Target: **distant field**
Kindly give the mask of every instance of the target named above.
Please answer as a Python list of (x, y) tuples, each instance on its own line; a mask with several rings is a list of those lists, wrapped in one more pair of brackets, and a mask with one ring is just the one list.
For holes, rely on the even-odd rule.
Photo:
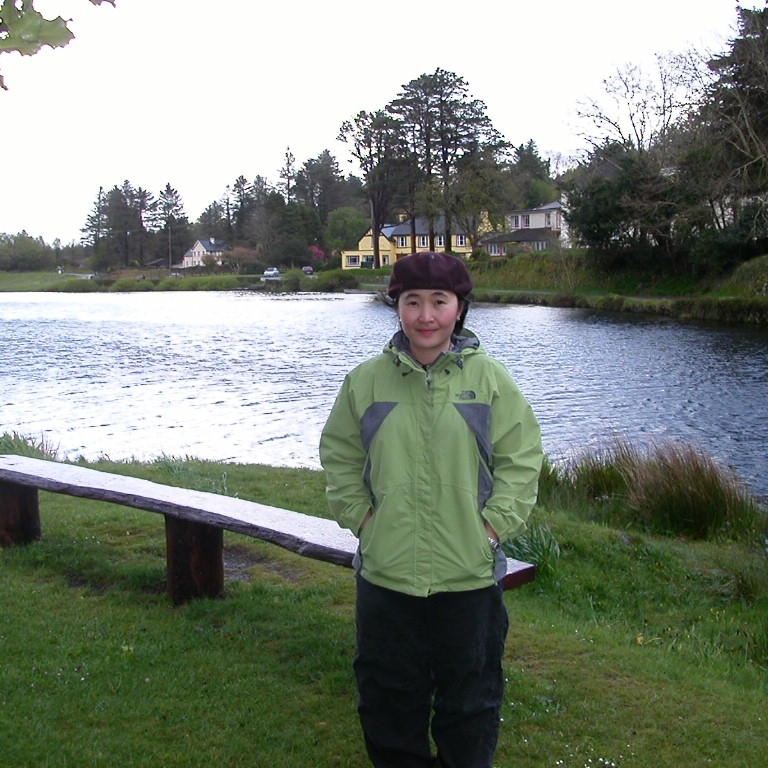
[(40, 291), (44, 290), (57, 283), (72, 279), (73, 273), (68, 273), (59, 274), (55, 272), (4, 272), (0, 271), (0, 292)]

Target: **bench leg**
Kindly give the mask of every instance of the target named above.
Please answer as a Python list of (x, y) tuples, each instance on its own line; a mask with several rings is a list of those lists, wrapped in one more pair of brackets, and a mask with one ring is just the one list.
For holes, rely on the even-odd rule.
[(180, 519), (166, 514), (165, 519), (167, 555), (167, 591), (174, 604), (178, 605), (192, 599), (202, 597), (218, 597), (222, 595), (224, 587), (223, 564), (223, 530), (207, 524)]
[(5, 546), (20, 544), (26, 544), (39, 539), (41, 535), (41, 530), (39, 510), (38, 492), (36, 488), (0, 481), (0, 545)]

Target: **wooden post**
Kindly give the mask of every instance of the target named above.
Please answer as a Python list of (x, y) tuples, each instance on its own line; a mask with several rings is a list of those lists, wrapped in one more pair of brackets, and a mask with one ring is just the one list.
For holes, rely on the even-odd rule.
[(165, 515), (167, 558), (167, 591), (173, 602), (177, 605), (198, 597), (207, 597), (212, 598), (222, 596), (224, 587), (223, 564), (223, 529), (206, 524), (182, 519), (169, 515)]
[(5, 546), (21, 544), (26, 544), (39, 539), (41, 535), (41, 529), (39, 511), (38, 492), (36, 488), (21, 485), (0, 480), (0, 545)]

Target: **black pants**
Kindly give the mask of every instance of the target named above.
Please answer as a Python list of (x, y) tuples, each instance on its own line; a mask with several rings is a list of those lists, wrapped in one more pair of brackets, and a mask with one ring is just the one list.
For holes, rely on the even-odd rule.
[[(490, 768), (497, 742), (504, 681), (502, 663), (508, 620), (500, 586), (466, 592), (440, 593), (422, 599), (374, 586), (358, 576), (356, 609), (357, 645), (354, 666), (358, 689), (358, 710), (369, 757), (376, 768)], [(432, 756), (430, 733), (437, 749), (437, 757)]]

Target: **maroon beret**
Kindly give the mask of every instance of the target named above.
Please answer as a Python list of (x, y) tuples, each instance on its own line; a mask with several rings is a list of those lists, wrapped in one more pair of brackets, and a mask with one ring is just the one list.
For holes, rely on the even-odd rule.
[(394, 264), (390, 278), (387, 293), (389, 297), (396, 300), (403, 291), (418, 289), (447, 290), (456, 293), (460, 298), (464, 298), (471, 292), (473, 284), (468, 270), (462, 259), (444, 253), (430, 252), (420, 252), (398, 259)]

